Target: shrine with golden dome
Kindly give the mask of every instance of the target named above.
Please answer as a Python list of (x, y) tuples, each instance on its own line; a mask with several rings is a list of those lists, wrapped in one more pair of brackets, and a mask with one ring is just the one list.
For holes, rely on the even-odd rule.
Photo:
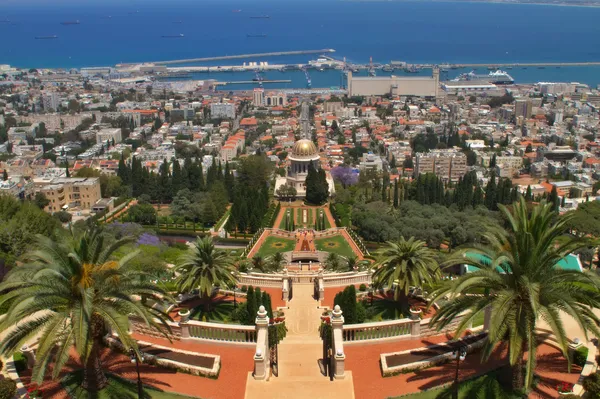
[[(301, 199), (306, 196), (306, 179), (311, 163), (315, 169), (321, 168), (320, 160), (320, 156), (317, 148), (311, 140), (305, 139), (301, 139), (296, 141), (287, 157), (288, 163), (286, 176), (277, 178), (275, 184), (275, 192), (277, 196), (277, 191), (281, 186), (286, 185), (294, 187), (297, 193), (296, 197)], [(327, 174), (327, 178), (329, 185), (331, 195), (334, 191), (334, 184), (329, 174)]]

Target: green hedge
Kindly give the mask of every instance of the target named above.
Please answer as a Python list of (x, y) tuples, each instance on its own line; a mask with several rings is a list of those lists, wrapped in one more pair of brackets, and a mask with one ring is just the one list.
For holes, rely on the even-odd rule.
[(165, 230), (157, 228), (155, 228), (156, 233), (160, 235), (170, 236), (173, 235), (173, 236), (178, 235), (186, 236), (203, 237), (209, 235), (210, 235), (210, 233), (206, 231), (205, 232), (199, 231), (188, 230), (174, 229)]
[[(247, 244), (251, 241), (249, 239), (239, 238), (235, 238), (230, 236), (227, 238), (221, 238), (223, 237), (215, 238), (214, 241), (218, 244), (225, 244), (229, 243), (238, 244)], [(241, 247), (239, 248), (242, 250), (245, 248)]]
[(587, 346), (581, 346), (577, 348), (573, 354), (573, 358), (572, 362), (577, 365), (583, 368), (584, 367), (586, 363), (589, 350), (588, 350)]
[(13, 355), (13, 359), (16, 371), (19, 373), (27, 369), (27, 361), (24, 355), (20, 352), (15, 352)]

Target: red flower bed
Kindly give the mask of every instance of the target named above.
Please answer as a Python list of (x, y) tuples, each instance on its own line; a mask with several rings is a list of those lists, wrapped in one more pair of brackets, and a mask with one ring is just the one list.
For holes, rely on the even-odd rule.
[(556, 390), (559, 392), (564, 393), (572, 392), (574, 387), (575, 386), (571, 383), (565, 382), (561, 382), (556, 386)]

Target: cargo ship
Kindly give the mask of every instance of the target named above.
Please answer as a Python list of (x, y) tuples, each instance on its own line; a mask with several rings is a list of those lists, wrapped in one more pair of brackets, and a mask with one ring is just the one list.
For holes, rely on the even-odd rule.
[(505, 85), (514, 84), (514, 79), (506, 72), (498, 69), (498, 70), (491, 72), (487, 75), (476, 74), (474, 70), (468, 73), (459, 75), (454, 81), (483, 81), (488, 82), (494, 84)]
[(235, 9), (231, 11), (234, 13), (239, 13), (243, 11), (240, 9)]
[(74, 21), (68, 21), (60, 22), (61, 25), (79, 25), (80, 23), (79, 19)]
[(52, 39), (56, 39), (59, 37), (56, 35), (51, 35), (47, 36), (35, 36), (35, 39), (40, 40)]
[(251, 19), (270, 19), (270, 16), (268, 15), (265, 15), (261, 16), (250, 16)]
[(268, 36), (265, 34), (247, 34), (246, 36), (249, 38), (264, 38)]
[(178, 35), (163, 35), (160, 37), (165, 38), (183, 38), (184, 36), (184, 34), (180, 34)]

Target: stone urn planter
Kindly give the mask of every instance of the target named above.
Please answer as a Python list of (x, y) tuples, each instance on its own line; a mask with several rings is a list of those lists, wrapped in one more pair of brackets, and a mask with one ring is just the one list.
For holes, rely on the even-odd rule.
[(189, 320), (190, 314), (191, 313), (189, 309), (182, 309), (178, 311), (178, 314), (180, 318), (180, 322), (186, 322)]
[(412, 308), (411, 306), (410, 311), (410, 318), (413, 320), (418, 320), (421, 318), (422, 310), (419, 308)]

